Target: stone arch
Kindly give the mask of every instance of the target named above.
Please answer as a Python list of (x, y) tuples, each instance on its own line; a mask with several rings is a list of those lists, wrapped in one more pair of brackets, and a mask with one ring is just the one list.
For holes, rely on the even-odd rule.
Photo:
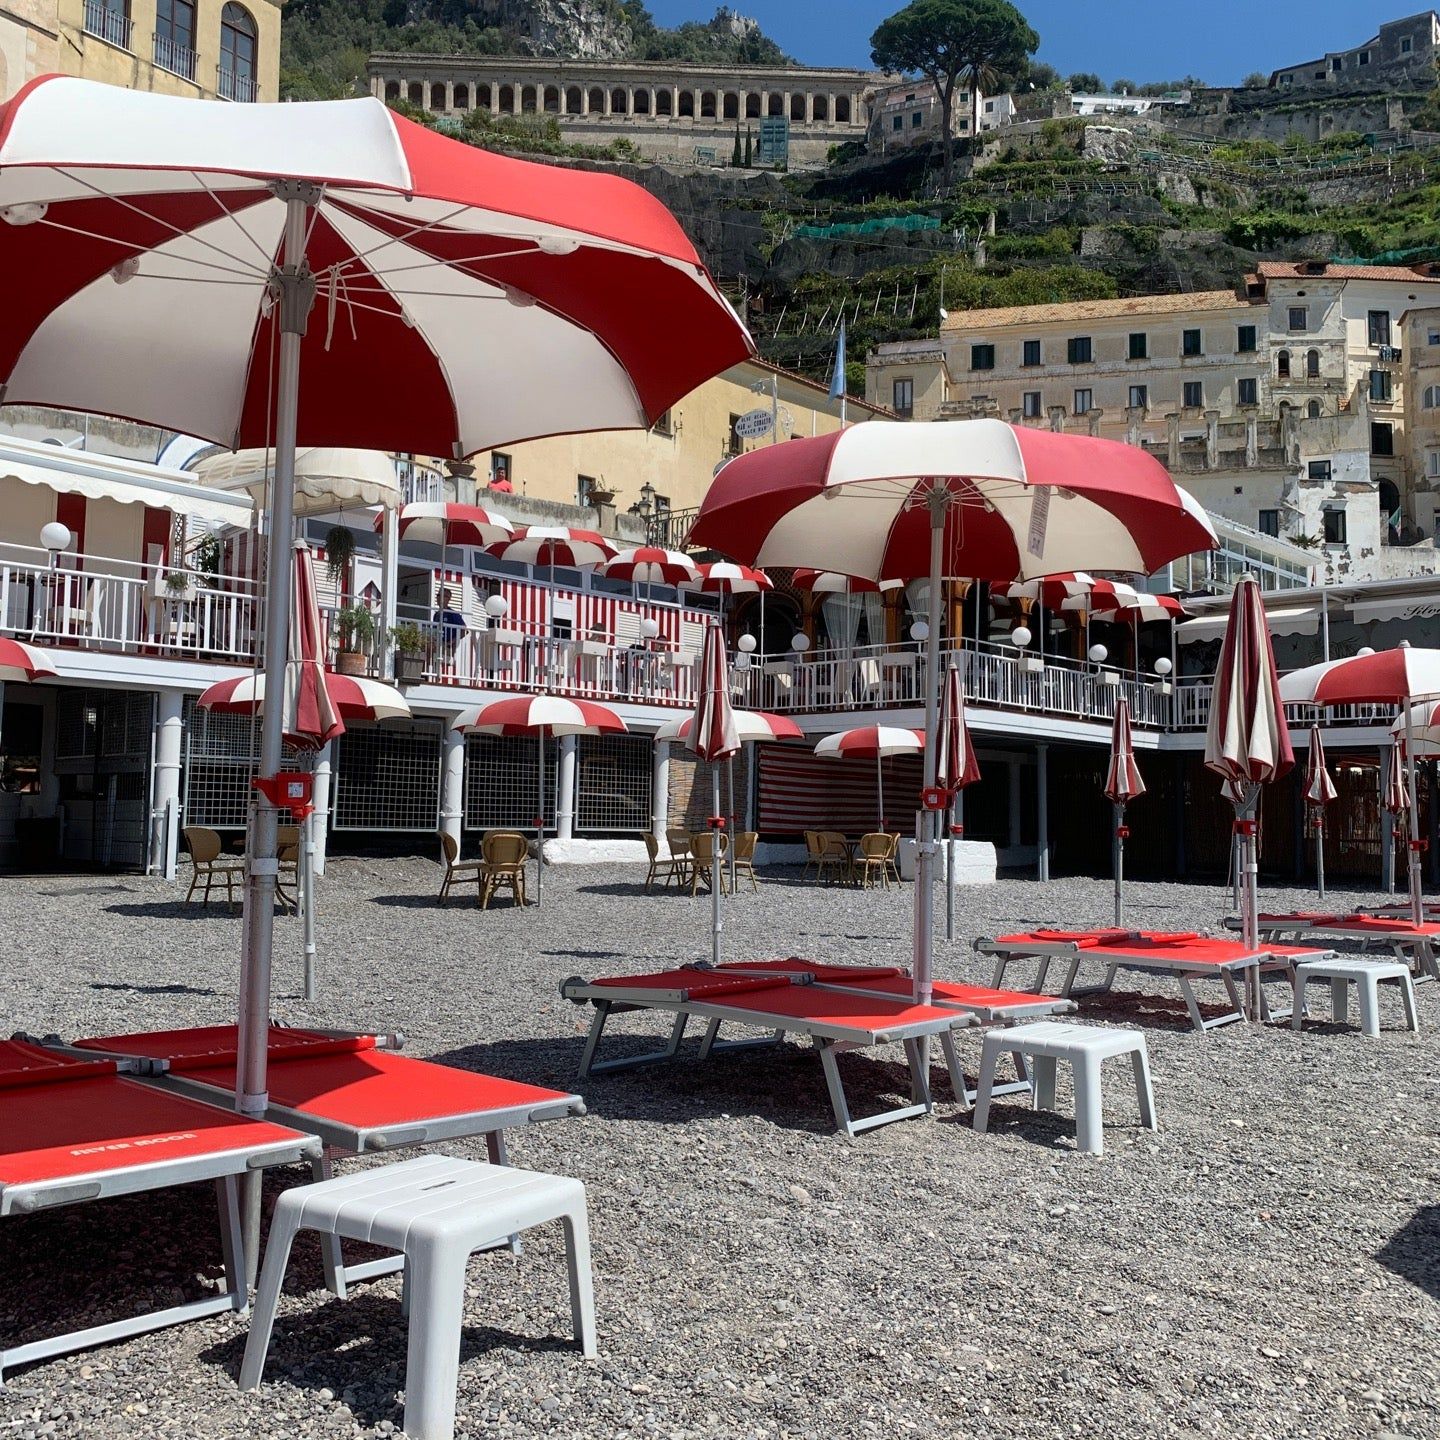
[(655, 93), (655, 112), (656, 116), (672, 117), (674, 113), (674, 94), (672, 90), (667, 88), (662, 88)]
[(794, 123), (802, 123), (806, 120), (805, 98), (804, 94), (793, 94), (790, 103), (790, 120)]
[(748, 92), (745, 96), (745, 115), (746, 119), (760, 118), (762, 113), (762, 96), (757, 92)]
[(1277, 353), (1277, 378), (1282, 380), (1291, 378), (1291, 357), (1289, 351), (1283, 349)]
[(611, 91), (611, 114), (629, 114), (627, 91), (622, 87), (613, 87)]
[(546, 113), (558, 114), (561, 110), (561, 91), (557, 85), (546, 85), (543, 90), (543, 107)]
[(413, 81), (408, 84), (407, 93), (407, 101), (413, 105), (423, 107), (424, 103), (424, 87), (422, 82)]
[(723, 99), (723, 118), (728, 120), (739, 119), (740, 98), (737, 92), (725, 92)]
[(470, 110), (470, 90), (468, 84), (458, 83), (453, 87), (453, 108), (460, 110)]
[(774, 118), (784, 118), (784, 96), (778, 92), (771, 92), (768, 97), (767, 106), (767, 116)]
[(493, 112), (495, 107), (494, 88), (489, 82), (476, 85), (475, 104), (477, 108), (484, 108)]
[(1321, 357), (1318, 349), (1310, 349), (1306, 356), (1306, 375), (1310, 378), (1319, 378), (1321, 373)]
[(538, 89), (535, 85), (524, 85), (520, 92), (520, 107), (521, 113), (536, 113), (539, 98)]
[(686, 90), (680, 92), (678, 106), (678, 115), (683, 118), (694, 118), (696, 113), (695, 92)]
[(834, 110), (836, 123), (849, 123), (851, 119), (851, 102), (849, 96), (837, 96), (835, 102)]
[(516, 108), (514, 86), (506, 84), (499, 87), (498, 94), (498, 103), (494, 108), (496, 113), (514, 113)]
[(700, 112), (701, 118), (708, 118), (713, 119), (717, 117), (716, 100), (715, 92), (703, 91), (701, 95), (701, 103)]
[(447, 108), (444, 82), (432, 82), (429, 87), (430, 95), (428, 108), (433, 112), (443, 111)]
[(400, 82), (394, 80), (390, 80), (385, 83), (384, 92), (384, 98), (387, 103), (399, 100), (401, 95)]
[(565, 113), (571, 115), (578, 115), (582, 113), (583, 105), (583, 96), (580, 87), (576, 86), (567, 87), (565, 95)]
[(823, 94), (817, 94), (813, 97), (812, 114), (815, 121), (828, 121), (830, 117), (830, 96)]
[(641, 88), (635, 90), (633, 94), (633, 113), (640, 115), (649, 115), (651, 111), (651, 92), (647, 89)]
[(592, 87), (588, 93), (588, 108), (591, 115), (603, 115), (605, 108), (605, 91), (599, 87)]

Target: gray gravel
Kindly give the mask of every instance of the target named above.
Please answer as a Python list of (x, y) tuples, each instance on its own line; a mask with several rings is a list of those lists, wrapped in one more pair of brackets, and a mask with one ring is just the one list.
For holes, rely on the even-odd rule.
[[(515, 1135), (514, 1163), (578, 1175), (590, 1189), (602, 1358), (585, 1364), (571, 1348), (559, 1233), (531, 1231), (523, 1257), (494, 1253), (471, 1261), (457, 1434), (725, 1436), (1435, 1436), (1440, 1430), (1437, 1102), (1440, 1098), (1440, 986), (1419, 991), (1424, 1032), (1365, 1039), (1352, 1029), (1229, 1027), (1202, 1039), (1187, 1029), (1173, 984), (1139, 980), (1143, 1000), (1118, 996), (1091, 1015), (1146, 1026), (1162, 1129), (1141, 1132), (1122, 1069), (1107, 1076), (1106, 1156), (1078, 1156), (1069, 1120), (998, 1102), (991, 1134), (977, 1137), (954, 1107), (847, 1142), (831, 1134), (820, 1066), (802, 1047), (650, 1069), (584, 1084), (590, 1115)], [(639, 892), (635, 870), (551, 870), (542, 911), (432, 905), (437, 869), (420, 861), (334, 860), (322, 888), (322, 1002), (298, 1000), (299, 927), (280, 921), (277, 1013), (289, 1021), (404, 1029), (413, 1054), (569, 1088), (589, 1014), (557, 998), (558, 980), (695, 959), (707, 950), (707, 900)], [(363, 1285), (343, 1304), (322, 1292), (316, 1247), (298, 1246), (262, 1392), (235, 1392), (245, 1322), (223, 1317), (23, 1369), (0, 1396), (0, 1436), (347, 1436), (391, 1433), (400, 1426), (405, 1347), (395, 1279)], [(42, 877), (3, 880), (5, 1026), (76, 1033), (228, 1020), (232, 1016), (240, 923), (221, 908), (183, 908), (158, 880)], [(201, 1292), (220, 1275), (209, 1191), (191, 1189), (2, 1222), (0, 1326), (15, 1338)], [(912, 892), (821, 890), (784, 871), (726, 909), (731, 952), (905, 962)], [(979, 979), (968, 939), (1029, 923), (1104, 923), (1110, 901), (1106, 882), (1010, 880), (968, 892), (941, 973)], [(1131, 923), (1153, 927), (1218, 928), (1226, 897), (1217, 887), (1132, 885)], [(857, 1108), (900, 1092), (901, 1068), (858, 1055), (842, 1060)], [(1311, 903), (1310, 893), (1270, 891), (1265, 904)], [(629, 1017), (619, 1028), (658, 1034), (663, 1021)]]

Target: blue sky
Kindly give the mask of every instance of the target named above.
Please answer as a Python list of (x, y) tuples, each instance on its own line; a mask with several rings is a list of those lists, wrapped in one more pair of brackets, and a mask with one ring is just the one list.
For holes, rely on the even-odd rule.
[[(1236, 84), (1251, 70), (1265, 71), (1316, 57), (1327, 50), (1353, 47), (1373, 35), (1379, 20), (1407, 16), (1425, 7), (1411, 0), (1381, 6), (1336, 0), (1208, 0), (1194, 7), (1169, 0), (1020, 0), (1019, 7), (1042, 38), (1038, 56), (1065, 74), (1092, 70), (1107, 82), (1123, 77), (1142, 83), (1193, 74), (1211, 84)], [(869, 35), (880, 21), (902, 7), (903, 0), (730, 0), (731, 8), (755, 17), (786, 51), (807, 64), (869, 66)], [(712, 16), (718, 0), (645, 0), (657, 22), (668, 25)]]

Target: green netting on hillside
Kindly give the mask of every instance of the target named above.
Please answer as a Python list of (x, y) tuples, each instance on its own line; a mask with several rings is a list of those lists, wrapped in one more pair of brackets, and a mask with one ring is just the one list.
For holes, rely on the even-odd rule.
[(794, 233), (798, 237), (829, 239), (847, 236), (875, 234), (895, 230), (910, 232), (935, 230), (940, 228), (940, 219), (926, 215), (905, 215), (870, 219), (863, 222), (797, 226)]

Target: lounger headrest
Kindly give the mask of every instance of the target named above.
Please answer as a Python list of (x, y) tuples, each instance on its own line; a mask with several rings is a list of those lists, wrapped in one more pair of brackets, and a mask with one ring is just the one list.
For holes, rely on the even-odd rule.
[(80, 1060), (60, 1054), (28, 1041), (12, 1039), (0, 1041), (0, 1089), (8, 1089), (37, 1084), (47, 1084), (70, 1080), (92, 1078), (117, 1074), (117, 1063), (110, 1059)]

